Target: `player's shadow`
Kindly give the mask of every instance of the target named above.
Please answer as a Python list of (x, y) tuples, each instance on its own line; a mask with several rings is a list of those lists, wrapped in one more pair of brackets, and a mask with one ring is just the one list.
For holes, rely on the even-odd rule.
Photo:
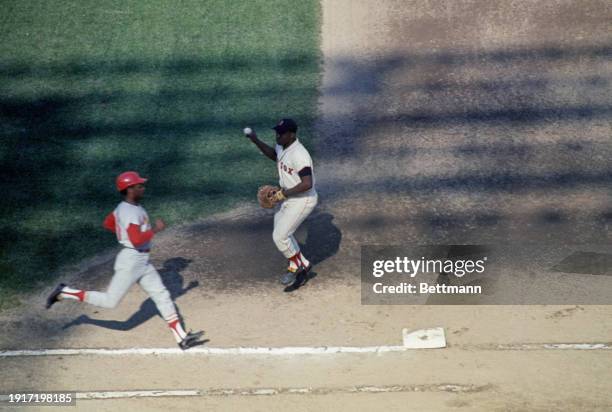
[[(333, 256), (338, 252), (342, 238), (342, 234), (339, 228), (332, 222), (334, 218), (332, 214), (325, 212), (315, 214), (307, 219), (303, 225), (306, 232), (306, 238), (304, 243), (299, 242), (301, 251), (306, 256), (316, 269), (316, 265)], [(314, 270), (308, 274), (308, 281), (318, 275)]]
[(334, 218), (332, 214), (325, 212), (314, 214), (305, 221), (303, 225), (306, 231), (306, 238), (304, 244), (300, 243), (300, 247), (303, 253), (314, 266), (333, 256), (338, 252), (342, 237), (340, 229), (332, 222)]
[[(64, 325), (62, 329), (67, 329), (74, 326), (88, 324), (114, 330), (127, 331), (133, 329), (154, 317), (160, 315), (152, 299), (148, 298), (142, 304), (139, 309), (126, 320), (122, 321), (93, 319), (86, 315), (82, 315), (70, 322)], [(159, 272), (164, 284), (168, 290), (171, 296), (173, 301), (186, 293), (190, 290), (199, 286), (199, 281), (192, 281), (185, 287), (183, 287), (183, 278), (179, 273), (189, 265), (191, 260), (180, 257), (175, 257), (165, 261), (162, 268)], [(177, 312), (179, 311), (177, 306)]]

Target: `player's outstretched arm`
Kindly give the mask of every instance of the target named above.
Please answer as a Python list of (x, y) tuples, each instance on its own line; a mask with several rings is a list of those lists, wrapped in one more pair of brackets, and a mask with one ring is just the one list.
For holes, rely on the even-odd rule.
[(259, 139), (254, 131), (250, 129), (250, 133), (244, 135), (251, 140), (259, 149), (263, 154), (275, 162), (277, 159), (276, 153), (274, 149)]

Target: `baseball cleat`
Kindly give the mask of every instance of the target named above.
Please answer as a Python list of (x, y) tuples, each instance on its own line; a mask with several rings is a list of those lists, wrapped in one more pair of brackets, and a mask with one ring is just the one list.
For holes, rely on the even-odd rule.
[(182, 341), (178, 343), (179, 347), (183, 350), (185, 350), (198, 345), (202, 343), (202, 342), (198, 339), (204, 335), (204, 331), (193, 332), (191, 331), (190, 330)]
[(66, 285), (62, 283), (60, 283), (53, 291), (48, 297), (46, 303), (46, 309), (48, 309), (55, 303), (59, 301), (58, 297), (61, 293), (63, 289)]
[(308, 280), (308, 273), (311, 269), (313, 265), (309, 265), (309, 266), (300, 268), (295, 275), (294, 281), (283, 290), (286, 292), (290, 292), (294, 291), (298, 289), (305, 284)]
[(304, 272), (305, 276), (312, 268), (312, 264), (309, 264), (309, 265), (305, 267), (301, 267), (300, 269)]
[(291, 269), (287, 269), (287, 272), (282, 276), (280, 280), (281, 284), (285, 285), (289, 285), (293, 283), (295, 281), (296, 275), (299, 271), (300, 270), (291, 271)]

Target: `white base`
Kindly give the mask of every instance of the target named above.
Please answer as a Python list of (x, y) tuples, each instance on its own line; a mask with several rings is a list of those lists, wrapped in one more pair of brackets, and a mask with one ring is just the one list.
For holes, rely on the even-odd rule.
[(412, 349), (422, 349), (445, 348), (446, 344), (444, 329), (440, 326), (435, 328), (423, 329), (411, 332), (405, 328), (402, 330), (403, 342), (404, 347)]

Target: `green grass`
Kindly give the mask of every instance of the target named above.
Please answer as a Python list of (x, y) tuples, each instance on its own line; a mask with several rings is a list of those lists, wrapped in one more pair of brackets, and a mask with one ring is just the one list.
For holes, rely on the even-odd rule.
[(262, 137), (273, 137), (267, 132), (280, 116), (293, 116), (301, 125), (300, 135), (307, 145), (315, 113), (319, 75), (319, 8), (317, 0), (89, 1), (4, 1), (0, 22), (0, 190), (0, 308), (16, 290), (28, 290), (50, 281), (62, 265), (76, 262), (115, 245), (114, 237), (101, 229), (101, 220), (120, 200), (114, 188), (114, 176), (125, 170), (136, 170), (150, 179), (145, 205), (152, 217), (164, 217), (169, 224), (185, 222), (226, 209), (241, 202), (252, 202), (258, 185), (275, 180), (275, 168), (240, 134), (244, 125), (254, 126)]

